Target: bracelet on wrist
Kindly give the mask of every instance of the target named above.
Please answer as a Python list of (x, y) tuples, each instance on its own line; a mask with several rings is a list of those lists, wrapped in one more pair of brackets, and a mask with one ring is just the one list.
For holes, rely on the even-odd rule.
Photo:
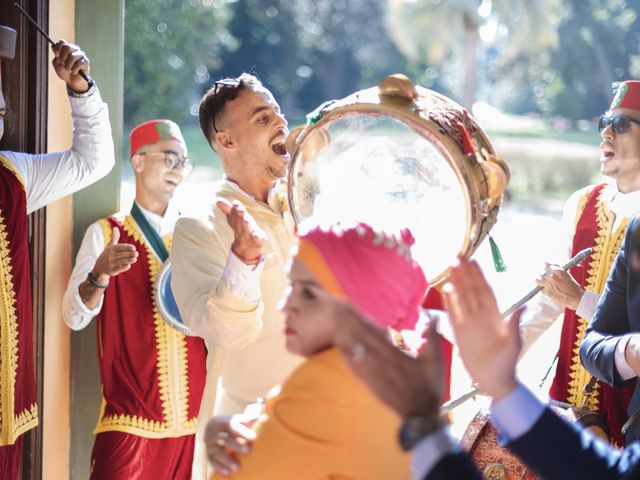
[(109, 284), (108, 280), (106, 283), (100, 283), (92, 273), (93, 272), (89, 271), (87, 277), (88, 281), (94, 286), (101, 289), (106, 289)]
[(232, 249), (233, 252), (236, 257), (244, 263), (248, 265), (258, 265), (262, 259), (264, 257), (261, 255), (253, 259), (249, 259), (240, 255), (235, 251)]

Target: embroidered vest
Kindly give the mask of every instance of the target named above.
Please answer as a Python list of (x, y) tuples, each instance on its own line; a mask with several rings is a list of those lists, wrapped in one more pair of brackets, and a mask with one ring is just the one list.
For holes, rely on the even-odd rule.
[[(99, 420), (94, 433), (110, 431), (121, 431), (148, 438), (166, 438), (194, 434), (206, 376), (206, 349), (202, 339), (186, 336), (171, 327), (161, 318), (154, 300), (154, 285), (162, 264), (147, 245), (139, 227), (131, 215), (127, 215), (122, 222), (113, 217), (101, 220), (106, 243), (110, 242), (113, 227), (120, 229), (120, 242), (134, 245), (138, 252), (138, 258), (128, 271), (111, 278), (104, 295), (103, 306), (97, 318), (99, 364), (101, 372), (103, 400)], [(170, 251), (171, 234), (162, 239)]]
[[(627, 407), (633, 391), (633, 387), (613, 388), (603, 382), (597, 382), (594, 394), (585, 399), (584, 388), (592, 377), (581, 364), (579, 356), (579, 348), (589, 322), (578, 316), (575, 311), (566, 308), (563, 322), (556, 373), (550, 391), (550, 398), (580, 407), (584, 404), (589, 410), (600, 413), (605, 416), (613, 442), (619, 446), (624, 446), (624, 436), (621, 432), (621, 427), (627, 419)], [(583, 289), (600, 294), (603, 292), (611, 268), (623, 240), (629, 219), (624, 217), (614, 233), (613, 228), (615, 217), (600, 197), (606, 184), (601, 184), (588, 191), (580, 202), (572, 248), (572, 256), (586, 248), (593, 247), (593, 252), (581, 265), (573, 268), (570, 272)]]
[(25, 185), (20, 175), (6, 158), (0, 156), (0, 446), (12, 445), (20, 435), (38, 425), (38, 415), (33, 358), (32, 312), (30, 270), (28, 250), (28, 223)]

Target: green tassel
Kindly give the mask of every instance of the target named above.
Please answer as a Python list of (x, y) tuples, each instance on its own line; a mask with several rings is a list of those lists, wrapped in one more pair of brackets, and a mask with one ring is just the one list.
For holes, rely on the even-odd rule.
[(507, 269), (506, 265), (503, 259), (498, 246), (490, 234), (489, 239), (493, 259), (494, 267), (497, 272), (505, 272)]

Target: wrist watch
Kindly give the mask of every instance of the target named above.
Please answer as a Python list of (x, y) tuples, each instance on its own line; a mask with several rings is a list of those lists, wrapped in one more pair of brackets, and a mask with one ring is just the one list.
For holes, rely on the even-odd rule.
[(399, 434), (399, 439), (401, 447), (406, 451), (410, 450), (424, 438), (430, 434), (444, 427), (447, 421), (436, 412), (429, 415), (410, 415), (404, 418)]

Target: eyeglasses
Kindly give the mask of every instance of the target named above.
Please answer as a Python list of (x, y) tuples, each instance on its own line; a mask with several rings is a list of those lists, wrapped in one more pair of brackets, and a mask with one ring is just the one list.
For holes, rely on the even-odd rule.
[(173, 151), (166, 151), (164, 152), (146, 152), (138, 153), (135, 155), (161, 156), (165, 157), (163, 159), (166, 167), (170, 169), (174, 169), (179, 166), (182, 171), (186, 174), (190, 173), (193, 168), (193, 165), (187, 157), (181, 157)]
[[(240, 81), (233, 78), (225, 78), (215, 82), (213, 94), (214, 99), (219, 92), (221, 94), (220, 105), (217, 112), (221, 111), (223, 106), (228, 101), (234, 100), (238, 94), (238, 88), (240, 85)], [(219, 133), (215, 123), (215, 114), (212, 121), (215, 133)]]
[(611, 116), (602, 115), (599, 120), (598, 127), (600, 133), (610, 125), (612, 126), (612, 129), (615, 134), (622, 134), (627, 132), (631, 126), (631, 122), (635, 123), (640, 125), (640, 121), (634, 119), (626, 115), (621, 115), (610, 117)]

